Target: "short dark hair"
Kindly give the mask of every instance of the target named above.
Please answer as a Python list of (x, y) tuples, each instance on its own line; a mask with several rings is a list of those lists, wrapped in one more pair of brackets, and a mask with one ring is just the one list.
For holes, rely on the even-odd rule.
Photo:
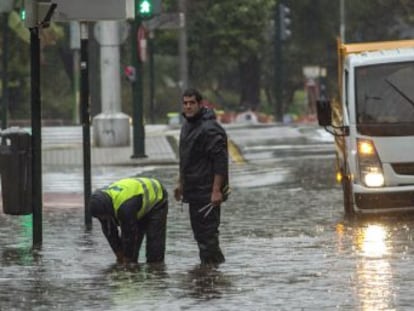
[(193, 88), (189, 88), (184, 91), (182, 97), (190, 97), (194, 96), (197, 102), (201, 102), (203, 98), (200, 92), (197, 90)]

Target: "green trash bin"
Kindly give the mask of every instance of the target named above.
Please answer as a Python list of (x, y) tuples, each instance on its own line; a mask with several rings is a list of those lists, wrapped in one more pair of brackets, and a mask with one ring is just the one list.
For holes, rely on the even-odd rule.
[(32, 213), (32, 169), (31, 146), (31, 135), (27, 132), (20, 128), (16, 128), (12, 127), (1, 131), (0, 162), (1, 188), (3, 207), (3, 213), (13, 215), (26, 215)]

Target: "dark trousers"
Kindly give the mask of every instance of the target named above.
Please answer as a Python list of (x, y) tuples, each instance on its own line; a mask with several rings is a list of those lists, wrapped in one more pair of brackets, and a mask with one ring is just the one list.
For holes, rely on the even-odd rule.
[(164, 190), (164, 200), (152, 208), (151, 211), (142, 218), (138, 220), (135, 218), (137, 213), (142, 204), (142, 199), (140, 196), (132, 198), (124, 204), (118, 213), (118, 217), (121, 224), (123, 254), (133, 262), (138, 262), (139, 252), (145, 235), (146, 238), (146, 258), (148, 263), (164, 262), (166, 243), (166, 232), (168, 208), (168, 193)]
[(167, 200), (158, 206), (156, 206), (146, 215), (142, 219), (138, 220), (137, 233), (137, 241), (134, 259), (138, 259), (140, 249), (144, 236), (146, 236), (146, 262), (151, 263), (164, 262), (166, 246), (166, 228), (168, 209), (168, 202)]
[(224, 256), (219, 246), (219, 230), (218, 230), (220, 223), (220, 207), (214, 207), (209, 214), (205, 218), (206, 210), (199, 212), (199, 210), (209, 202), (203, 204), (197, 203), (189, 203), (190, 219), (194, 237), (198, 244), (201, 263), (206, 264), (218, 264), (224, 262), (225, 260)]

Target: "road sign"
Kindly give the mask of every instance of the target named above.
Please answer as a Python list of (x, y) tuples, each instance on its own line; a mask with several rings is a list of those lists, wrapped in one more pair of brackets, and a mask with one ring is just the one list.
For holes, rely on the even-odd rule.
[(53, 17), (54, 21), (64, 22), (69, 21), (89, 21), (112, 20), (126, 20), (124, 19), (134, 18), (134, 0), (54, 0), (53, 2), (57, 4), (56, 12)]
[(14, 3), (14, 0), (1, 0), (0, 3), (0, 13), (7, 12), (8, 12), (12, 11)]

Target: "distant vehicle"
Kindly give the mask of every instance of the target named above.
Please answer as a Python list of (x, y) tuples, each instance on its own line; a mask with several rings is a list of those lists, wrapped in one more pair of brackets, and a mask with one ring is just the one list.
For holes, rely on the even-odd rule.
[(322, 97), (317, 103), (318, 123), (335, 136), (336, 151), (337, 179), (343, 184), (344, 210), (347, 215), (375, 213), (414, 211), (414, 40), (401, 40), (397, 41), (345, 44), (338, 41), (339, 100), (330, 101)]

